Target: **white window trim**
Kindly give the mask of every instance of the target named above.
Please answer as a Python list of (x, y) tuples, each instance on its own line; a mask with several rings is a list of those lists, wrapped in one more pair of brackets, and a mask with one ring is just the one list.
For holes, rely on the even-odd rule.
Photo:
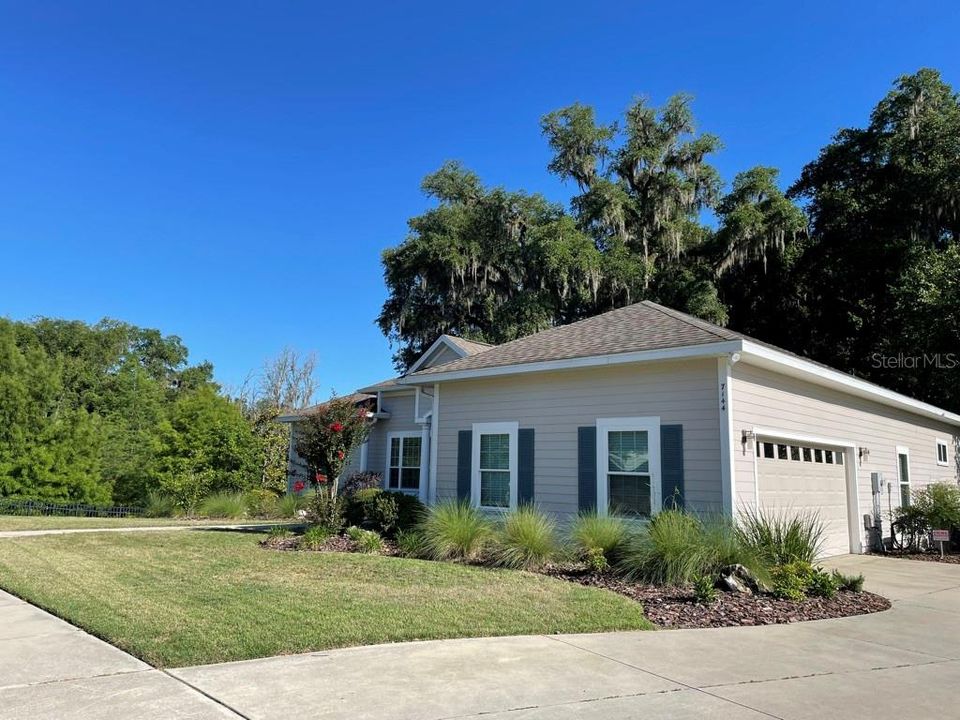
[[(945, 440), (937, 438), (936, 440), (937, 452), (937, 466), (949, 466), (949, 443)], [(944, 447), (945, 460), (941, 461), (940, 458), (940, 446)]]
[[(471, 497), (473, 505), (483, 510), (493, 511), (497, 512), (516, 509), (518, 502), (518, 422), (492, 422), (490, 423), (473, 423), (472, 428)], [(509, 453), (510, 475), (509, 504), (508, 508), (482, 506), (480, 502), (481, 495), (480, 482), (480, 436), (487, 434), (509, 434)]]
[[(387, 437), (385, 465), (385, 469), (382, 481), (384, 491), (402, 492), (410, 494), (420, 494), (424, 481), (422, 468), (423, 464), (423, 452), (422, 431), (396, 431), (387, 433)], [(419, 482), (420, 488), (416, 489), (412, 488), (404, 488), (400, 487), (400, 479), (398, 478), (398, 488), (390, 488), (389, 483), (389, 478), (391, 466), (391, 453), (393, 440), (404, 438), (421, 438), (421, 456), (420, 461), (416, 466), (421, 469)], [(401, 463), (403, 449), (401, 444)]]
[[(896, 446), (896, 464), (899, 494), (898, 499), (902, 507), (902, 486), (906, 485), (911, 489), (911, 502), (912, 500), (912, 469), (909, 448), (904, 446)], [(906, 482), (904, 482), (901, 473), (901, 468), (899, 458), (900, 455), (905, 455), (907, 459), (907, 466), (908, 476)]]
[(650, 474), (651, 482), (651, 516), (656, 515), (662, 508), (660, 433), (660, 416), (650, 416), (648, 417), (598, 418), (596, 422), (597, 432), (597, 513), (605, 516), (609, 513), (608, 474), (608, 432), (613, 431), (644, 431), (648, 433)]

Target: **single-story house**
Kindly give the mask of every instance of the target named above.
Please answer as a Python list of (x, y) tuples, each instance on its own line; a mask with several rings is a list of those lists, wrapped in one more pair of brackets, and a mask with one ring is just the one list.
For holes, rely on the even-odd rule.
[[(360, 389), (356, 402), (368, 402), (374, 423), (368, 439), (351, 460), (351, 469), (381, 473), (385, 488), (416, 494), (426, 503), (457, 497), (497, 512), (528, 501), (562, 518), (589, 508), (646, 517), (672, 505), (733, 515), (750, 507), (817, 511), (826, 527), (824, 555), (862, 551), (867, 545), (873, 516), (888, 518), (888, 511), (908, 502), (911, 491), (935, 481), (957, 483), (960, 416), (647, 300), (494, 347), (444, 334), (404, 375)], [(291, 483), (303, 471), (291, 442)], [(295, 426), (298, 414), (284, 418)]]

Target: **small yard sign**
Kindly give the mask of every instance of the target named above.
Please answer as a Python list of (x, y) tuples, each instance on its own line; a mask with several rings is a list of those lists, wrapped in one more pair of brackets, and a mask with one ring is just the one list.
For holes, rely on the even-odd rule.
[(932, 538), (934, 542), (950, 542), (950, 530), (940, 530), (936, 529), (932, 531)]

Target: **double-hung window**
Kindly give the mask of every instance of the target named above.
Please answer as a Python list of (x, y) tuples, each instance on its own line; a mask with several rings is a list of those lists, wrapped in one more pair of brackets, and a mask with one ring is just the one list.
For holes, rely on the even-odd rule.
[(902, 507), (906, 507), (910, 505), (911, 498), (910, 489), (910, 471), (909, 450), (904, 447), (897, 447), (897, 459), (898, 477), (900, 493), (900, 503)]
[(422, 439), (420, 433), (416, 432), (408, 433), (388, 433), (388, 456), (385, 480), (385, 485), (388, 490), (419, 491), (420, 483)]
[(518, 422), (503, 422), (501, 423), (478, 423), (473, 425), (472, 452), (472, 495), (473, 503), (481, 508), (495, 510), (506, 510), (516, 507), (518, 495)]
[(937, 461), (937, 465), (944, 466), (948, 465), (948, 444), (945, 440), (936, 439)]
[(600, 512), (623, 515), (628, 517), (647, 518), (659, 511), (662, 503), (660, 484), (660, 423), (658, 417), (639, 417), (635, 418), (606, 418), (597, 420), (597, 507)]

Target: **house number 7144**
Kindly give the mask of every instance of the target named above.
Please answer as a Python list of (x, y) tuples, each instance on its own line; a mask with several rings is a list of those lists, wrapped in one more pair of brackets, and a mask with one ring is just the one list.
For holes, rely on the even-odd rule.
[(720, 407), (721, 411), (725, 412), (727, 408), (726, 389), (726, 383), (722, 382), (720, 385)]

